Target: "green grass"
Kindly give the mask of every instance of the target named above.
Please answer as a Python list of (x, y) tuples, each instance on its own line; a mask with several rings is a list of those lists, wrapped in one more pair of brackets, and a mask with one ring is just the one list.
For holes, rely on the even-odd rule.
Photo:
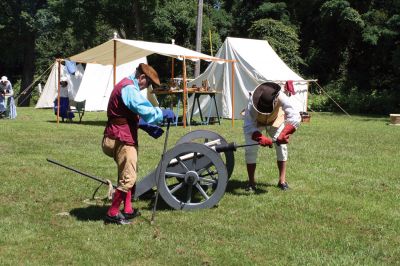
[[(289, 146), (288, 179), (291, 189), (283, 193), (275, 187), (278, 179), (274, 151), (266, 148), (260, 150), (256, 175), (260, 190), (259, 194), (245, 195), (246, 177), (243, 148), (235, 152), (235, 168), (223, 198), (215, 208), (189, 212), (178, 211), (160, 207), (154, 225), (149, 224), (152, 205), (150, 200), (138, 200), (133, 205), (142, 209), (142, 216), (129, 226), (104, 225), (102, 219), (110, 203), (87, 204), (99, 183), (47, 162), (45, 158), (51, 158), (88, 173), (115, 181), (116, 169), (113, 161), (102, 153), (100, 145), (105, 122), (105, 113), (86, 113), (82, 124), (55, 123), (55, 118), (51, 110), (36, 110), (32, 108), (18, 108), (18, 120), (0, 120), (0, 214), (0, 265), (7, 265), (200, 265), (321, 265), (387, 265), (400, 264), (400, 159), (400, 127), (388, 126), (388, 117), (368, 117), (313, 113), (309, 124), (304, 124), (293, 136)], [(172, 148), (180, 137), (192, 130), (205, 129), (217, 132), (228, 141), (244, 142), (242, 134), (242, 121), (237, 120), (233, 129), (229, 120), (223, 120), (221, 126), (171, 127), (168, 147)], [(164, 139), (153, 140), (142, 132), (140, 138), (139, 176), (142, 177), (155, 168), (161, 157)], [(104, 196), (107, 188), (102, 186), (98, 195)]]

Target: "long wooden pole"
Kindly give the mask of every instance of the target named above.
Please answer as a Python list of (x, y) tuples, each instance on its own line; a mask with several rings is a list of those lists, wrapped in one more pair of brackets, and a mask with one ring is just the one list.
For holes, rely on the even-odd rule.
[(234, 78), (235, 72), (235, 68), (234, 64), (236, 63), (232, 62), (231, 64), (232, 68), (232, 72), (231, 74), (232, 78), (231, 83), (232, 83), (231, 88), (231, 98), (232, 100), (231, 104), (232, 110), (232, 127), (234, 127), (234, 116), (235, 110), (234, 105), (235, 101), (234, 88), (234, 84), (235, 76)]
[(117, 56), (117, 42), (114, 38), (114, 49), (113, 53), (114, 51), (113, 66), (113, 88), (115, 87), (116, 83), (116, 72)]
[(57, 84), (58, 95), (57, 98), (57, 127), (59, 123), (60, 111), (60, 91), (61, 89), (60, 84), (61, 68), (61, 60), (59, 59), (57, 59), (58, 67)]
[(186, 111), (187, 105), (186, 107), (187, 101), (187, 94), (186, 77), (186, 59), (184, 56), (183, 61), (183, 127), (186, 128)]
[(174, 68), (175, 58), (172, 57), (171, 60), (172, 58), (171, 69), (171, 82), (173, 82), (174, 78)]
[(209, 36), (210, 48), (210, 52), (211, 56), (213, 56), (213, 52), (212, 41), (212, 34), (210, 29), (209, 31)]
[[(198, 59), (207, 61), (218, 62), (237, 62), (237, 60), (229, 59), (224, 59), (215, 57), (211, 57), (195, 56), (191, 56), (188, 55), (184, 56), (187, 59)], [(177, 57), (179, 58), (183, 58), (183, 56), (179, 56)]]

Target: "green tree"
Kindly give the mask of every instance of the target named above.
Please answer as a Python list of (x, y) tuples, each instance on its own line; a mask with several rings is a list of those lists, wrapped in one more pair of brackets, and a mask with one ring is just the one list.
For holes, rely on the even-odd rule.
[(288, 26), (281, 22), (273, 19), (262, 19), (255, 22), (250, 29), (250, 36), (251, 38), (267, 40), (271, 46), (277, 53), (281, 57), (283, 61), (289, 65), (293, 70), (298, 71), (300, 70), (299, 66), (304, 64), (304, 63), (300, 56), (299, 51), (299, 39), (296, 32), (293, 28)]
[[(1, 52), (5, 59), (9, 64), (5, 70), (22, 73), (19, 75), (13, 75), (13, 79), (21, 79), (21, 89), (25, 89), (32, 83), (35, 69), (34, 67), (35, 59), (35, 44), (39, 25), (36, 23), (38, 14), (42, 8), (46, 8), (46, 1), (3, 1), (0, 7), (2, 14), (0, 23), (1, 27), (0, 32), (1, 36), (7, 36), (7, 38), (1, 38), (0, 46), (7, 49)], [(29, 97), (26, 98), (19, 98), (19, 103), (24, 106), (29, 105)]]
[[(154, 18), (150, 24), (144, 28), (148, 35), (148, 39), (158, 42), (170, 43), (173, 38), (175, 43), (190, 49), (195, 49), (196, 31), (197, 5), (197, 0), (173, 0), (164, 2), (159, 4), (157, 9), (154, 14)], [(212, 31), (213, 45), (213, 50), (216, 51), (220, 46), (222, 42), (221, 35), (226, 37), (231, 25), (229, 15), (215, 3), (211, 3), (204, 2), (204, 9), (202, 35), (202, 52), (210, 55), (209, 31)], [(160, 65), (159, 70), (163, 76), (170, 77), (169, 69), (171, 68), (169, 59), (157, 57), (158, 65)], [(175, 74), (179, 75), (182, 73), (181, 62), (176, 62), (175, 69)], [(188, 64), (188, 76), (192, 75), (194, 65)]]

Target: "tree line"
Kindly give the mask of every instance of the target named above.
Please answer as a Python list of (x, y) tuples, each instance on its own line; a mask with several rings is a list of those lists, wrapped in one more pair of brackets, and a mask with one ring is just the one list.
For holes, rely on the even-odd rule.
[[(284, 61), (294, 70), (307, 79), (318, 79), (319, 84), (349, 112), (383, 114), (400, 112), (400, 0), (336, 0), (270, 1), (250, 0), (246, 1), (232, 0), (204, 0), (202, 38), (202, 52), (209, 54), (218, 50), (226, 37), (235, 37), (261, 39), (267, 40)], [(26, 88), (58, 58), (65, 58), (95, 46), (112, 38), (114, 31), (121, 38), (170, 43), (173, 38), (176, 44), (195, 50), (197, 7), (197, 0), (23, 0), (10, 0), (0, 2), (0, 75), (7, 75), (18, 92)], [(310, 109), (317, 111), (337, 111), (337, 106), (316, 86), (311, 86)], [(152, 56), (148, 62), (156, 64), (161, 76), (167, 77), (171, 67), (167, 58)], [(37, 92), (33, 92), (31, 99), (19, 104), (25, 106), (34, 103)], [(190, 74), (194, 69), (188, 69)]]

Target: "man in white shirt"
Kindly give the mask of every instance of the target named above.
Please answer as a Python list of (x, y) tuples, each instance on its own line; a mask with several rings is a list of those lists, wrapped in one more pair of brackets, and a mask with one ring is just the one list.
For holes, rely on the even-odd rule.
[[(301, 119), (300, 113), (291, 105), (289, 97), (283, 92), (277, 83), (267, 82), (260, 85), (253, 91), (246, 109), (245, 114), (243, 130), (245, 138), (246, 144), (258, 144), (262, 146), (268, 146), (271, 148), (275, 146), (277, 158), (277, 164), (279, 172), (279, 178), (278, 187), (283, 190), (287, 190), (289, 187), (286, 181), (286, 164), (288, 157), (287, 143), (291, 134), (293, 134), (300, 125)], [(257, 157), (258, 149), (258, 145), (245, 147), (245, 156), (249, 181), (246, 191), (254, 192), (256, 190), (255, 175)], [(271, 139), (261, 133), (265, 129)]]

